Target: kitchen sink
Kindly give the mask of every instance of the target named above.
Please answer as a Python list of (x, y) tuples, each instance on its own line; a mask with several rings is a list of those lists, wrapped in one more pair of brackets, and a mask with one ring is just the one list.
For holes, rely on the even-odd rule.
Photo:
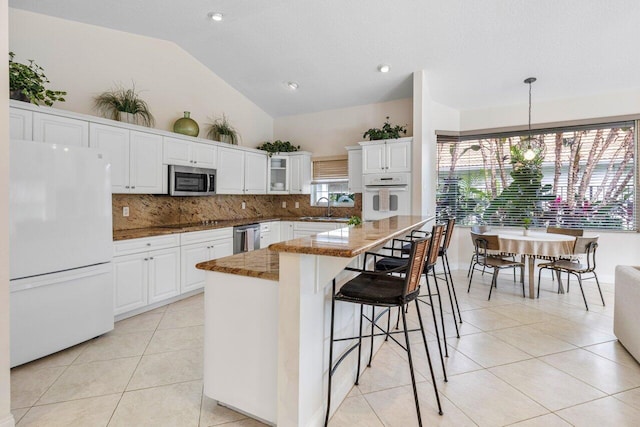
[(300, 220), (318, 221), (333, 222), (346, 222), (350, 219), (347, 217), (336, 217), (316, 216), (308, 216), (304, 217), (300, 217)]

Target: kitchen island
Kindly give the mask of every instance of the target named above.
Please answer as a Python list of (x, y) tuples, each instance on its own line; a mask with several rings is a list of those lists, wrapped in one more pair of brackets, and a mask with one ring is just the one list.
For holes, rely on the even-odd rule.
[[(201, 263), (196, 266), (208, 272), (205, 290), (205, 339), (204, 394), (220, 403), (272, 424), (280, 426), (318, 426), (323, 425), (327, 382), (331, 294), (333, 278), (339, 286), (353, 276), (354, 272), (344, 272), (344, 266), (362, 266), (361, 258), (365, 252), (378, 250), (394, 237), (404, 236), (426, 225), (432, 218), (417, 216), (398, 216), (369, 222), (353, 228), (348, 227), (274, 244), (268, 248)], [(356, 358), (350, 356), (335, 375), (332, 393), (333, 411), (350, 391), (355, 378)], [(359, 308), (344, 304), (336, 304), (336, 337), (357, 333)], [(348, 344), (342, 341), (335, 349), (337, 356)], [(369, 342), (365, 339), (363, 353), (367, 355)], [(375, 342), (374, 347), (379, 347), (381, 340)]]

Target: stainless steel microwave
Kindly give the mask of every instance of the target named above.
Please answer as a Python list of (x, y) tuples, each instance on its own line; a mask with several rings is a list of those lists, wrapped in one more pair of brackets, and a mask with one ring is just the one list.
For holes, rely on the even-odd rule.
[(216, 169), (211, 169), (199, 168), (176, 165), (169, 165), (169, 194), (172, 196), (204, 196), (216, 194)]

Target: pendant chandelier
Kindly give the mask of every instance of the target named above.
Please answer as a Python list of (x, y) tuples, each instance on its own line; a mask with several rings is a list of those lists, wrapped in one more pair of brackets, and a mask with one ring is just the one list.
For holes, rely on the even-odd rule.
[(528, 136), (526, 140), (527, 142), (526, 146), (526, 150), (523, 155), (525, 160), (531, 161), (535, 158), (536, 154), (532, 147), (532, 143), (537, 143), (533, 140), (531, 132), (531, 107), (532, 103), (531, 98), (531, 86), (537, 79), (534, 77), (530, 77), (526, 79), (525, 78), (524, 83), (529, 85), (529, 93), (528, 116)]

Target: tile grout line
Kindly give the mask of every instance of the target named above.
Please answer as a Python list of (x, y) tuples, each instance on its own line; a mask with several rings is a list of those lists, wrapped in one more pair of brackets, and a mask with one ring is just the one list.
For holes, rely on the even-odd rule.
[(117, 410), (127, 389), (127, 388), (136, 372), (139, 367), (145, 352), (148, 347), (153, 339), (157, 331), (160, 324), (166, 313), (166, 309), (162, 312), (162, 316), (159, 320), (158, 323), (154, 329), (150, 339), (145, 347), (135, 368), (133, 369), (128, 381), (125, 385), (118, 401), (115, 406), (108, 420), (107, 425), (108, 426), (110, 425)]

